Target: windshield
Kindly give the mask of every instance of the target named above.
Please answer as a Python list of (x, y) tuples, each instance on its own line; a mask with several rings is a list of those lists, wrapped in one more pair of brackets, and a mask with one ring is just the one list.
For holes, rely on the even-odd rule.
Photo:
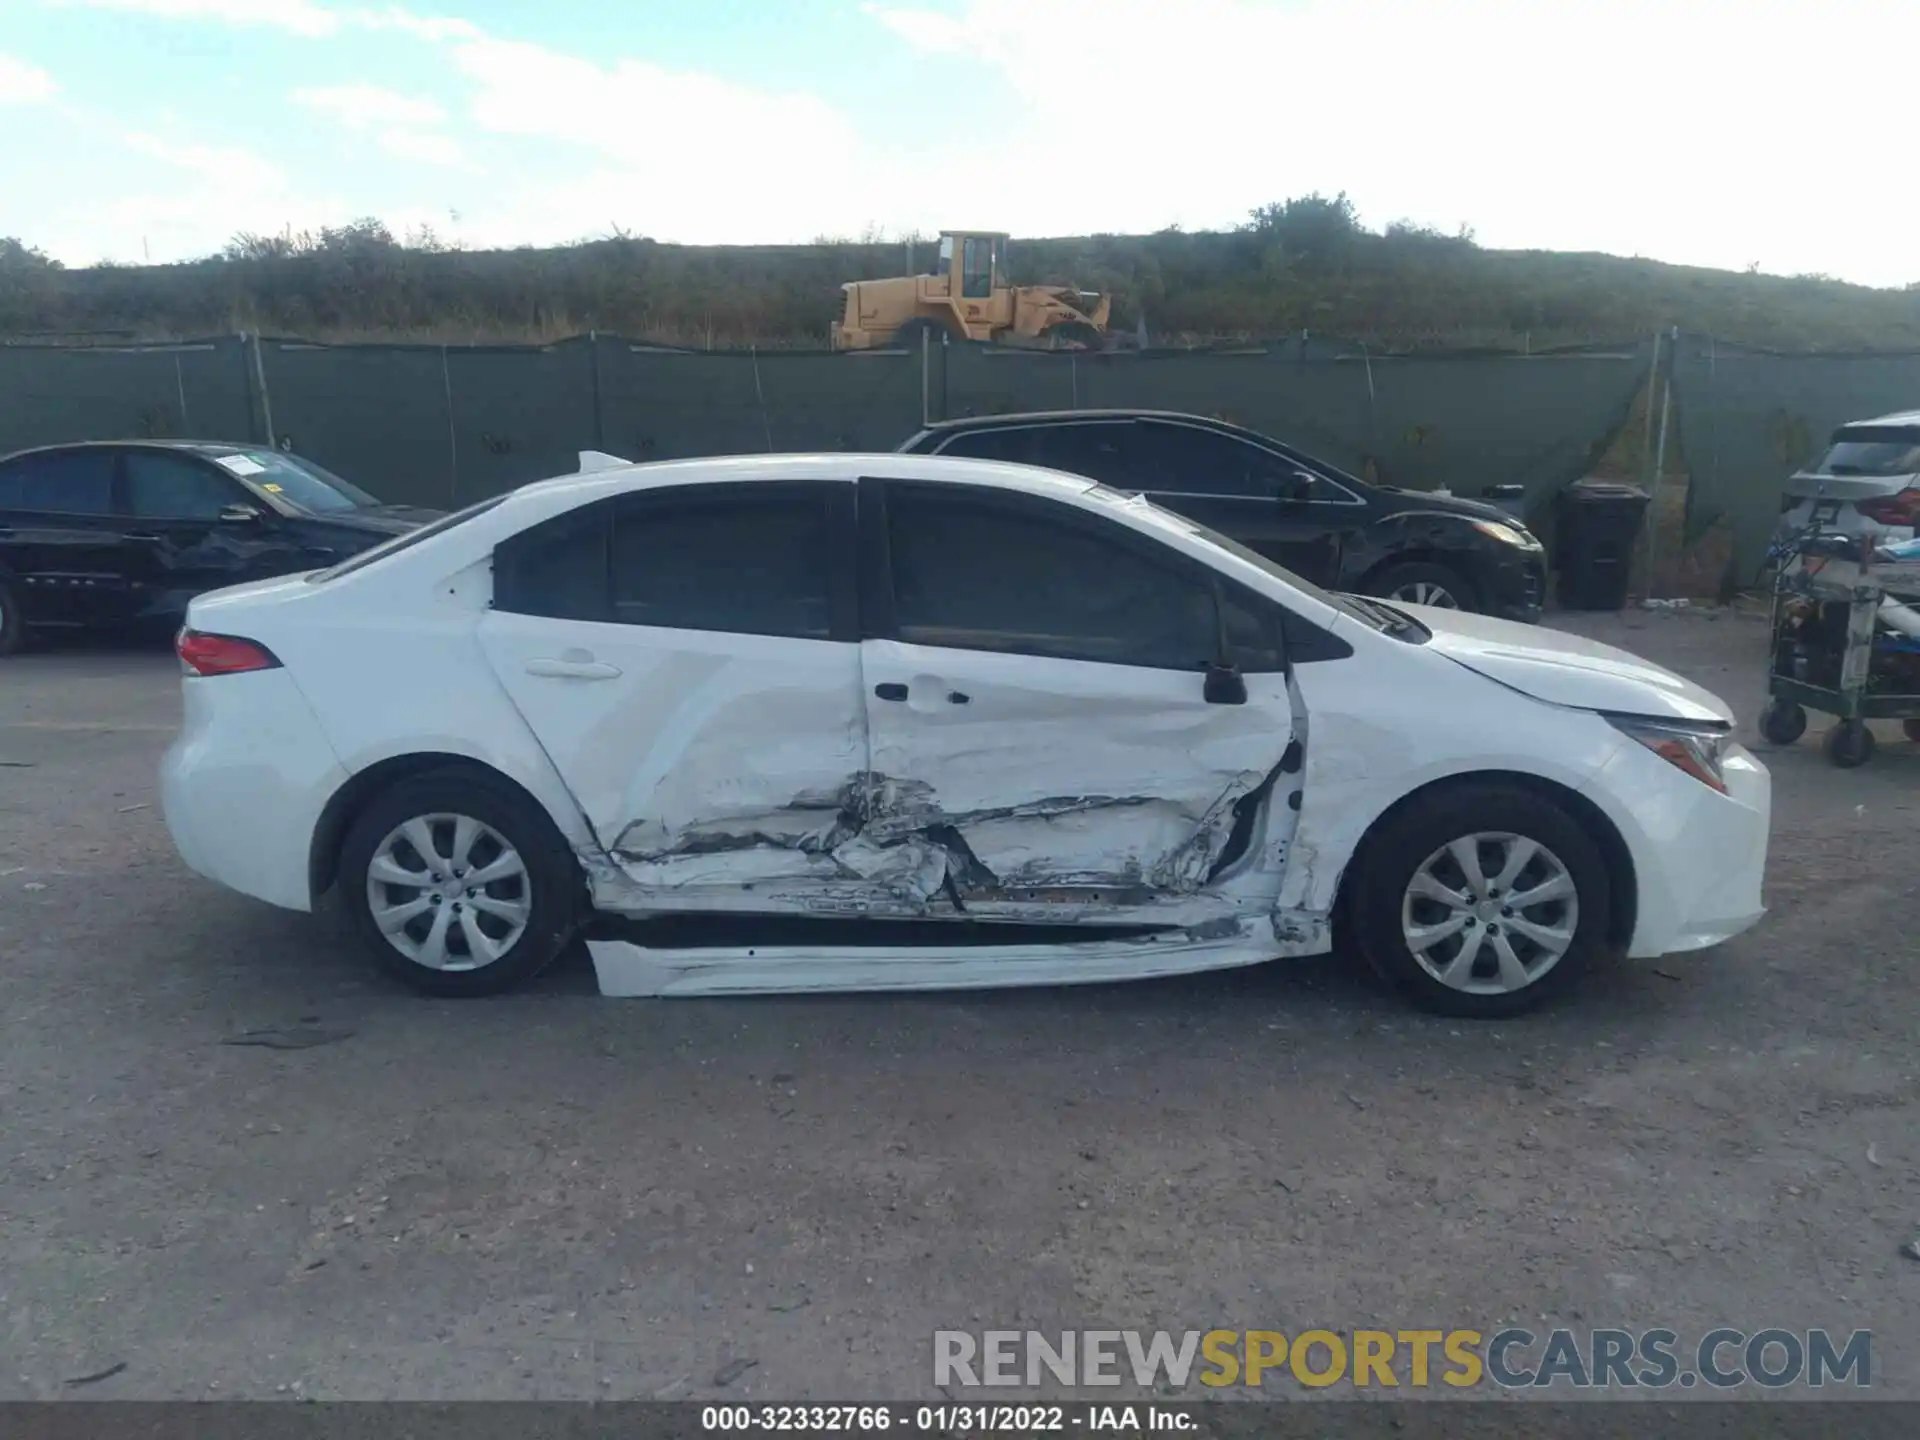
[(211, 458), (250, 485), (256, 487), (285, 502), (310, 513), (323, 513), (373, 507), (383, 502), (308, 459), (264, 448), (214, 454)]
[(1835, 476), (1894, 477), (1920, 473), (1920, 429), (1851, 427), (1836, 432), (1829, 448), (1813, 468), (1816, 472)]

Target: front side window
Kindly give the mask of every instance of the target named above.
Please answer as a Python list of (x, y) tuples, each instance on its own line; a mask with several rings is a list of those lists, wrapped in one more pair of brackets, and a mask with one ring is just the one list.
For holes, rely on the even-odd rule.
[(1049, 515), (1044, 504), (1011, 504), (959, 489), (894, 485), (888, 495), (888, 522), (896, 631), (908, 643), (1180, 670), (1198, 670), (1220, 655), (1213, 589), (1206, 578), (1150, 553), (1151, 546), (1067, 515)]
[(699, 487), (667, 496), (639, 495), (625, 498), (615, 511), (611, 568), (613, 618), (625, 624), (825, 640), (832, 629), (829, 575), (833, 557), (825, 486), (777, 491), (753, 485), (744, 492), (699, 494)]
[(989, 298), (992, 292), (993, 260), (992, 242), (987, 237), (967, 237), (963, 243), (963, 294), (964, 298), (981, 299)]
[(0, 508), (46, 513), (102, 516), (111, 514), (115, 453), (104, 448), (52, 452), (21, 457), (0, 468)]
[(250, 498), (240, 488), (200, 462), (175, 454), (149, 451), (130, 451), (126, 456), (125, 484), (128, 511), (135, 517), (168, 519), (217, 520), (227, 506), (244, 503)]
[(952, 236), (942, 236), (939, 243), (937, 273), (944, 277), (952, 274), (954, 260), (954, 242)]

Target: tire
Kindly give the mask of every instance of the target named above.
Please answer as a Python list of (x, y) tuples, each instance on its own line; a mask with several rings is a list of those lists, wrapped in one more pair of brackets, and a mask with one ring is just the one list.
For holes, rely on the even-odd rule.
[[(1389, 564), (1366, 579), (1363, 588), (1366, 594), (1407, 604), (1433, 604), (1441, 608), (1454, 608), (1477, 612), (1482, 608), (1477, 589), (1463, 574), (1448, 566), (1423, 562)], [(1440, 599), (1416, 597), (1436, 593), (1446, 598)]]
[[(1551, 799), (1498, 782), (1468, 782), (1437, 787), (1389, 815), (1366, 840), (1349, 902), (1348, 916), (1365, 958), (1415, 1005), (1433, 1013), (1472, 1019), (1500, 1018), (1521, 1013), (1563, 994), (1606, 948), (1611, 883), (1603, 853), (1584, 827)], [(1512, 910), (1498, 903), (1508, 897), (1490, 893), (1490, 903), (1476, 901), (1478, 888), (1494, 891), (1502, 869), (1518, 855), (1525, 862), (1514, 879), (1523, 892), (1549, 891), (1549, 898), (1527, 907), (1518, 917), (1531, 928), (1516, 935)], [(1473, 887), (1452, 846), (1464, 841), (1481, 872), (1482, 887)], [(1467, 904), (1465, 908), (1414, 890), (1421, 877)], [(1439, 932), (1418, 955), (1408, 929)], [(1557, 949), (1538, 937), (1567, 935)]]
[[(429, 995), (462, 998), (499, 994), (532, 978), (552, 962), (575, 932), (587, 908), (578, 866), (567, 844), (543, 809), (496, 776), (476, 766), (449, 766), (403, 779), (374, 798), (349, 825), (340, 852), (339, 883), (357, 931), (378, 964), (400, 982)], [(458, 885), (459, 871), (445, 862), (464, 858), (472, 872), (498, 869), (501, 875), (475, 890)], [(411, 912), (392, 939), (375, 913), (375, 906)], [(419, 873), (418, 886), (373, 878), (376, 859), (386, 874)], [(433, 871), (409, 831), (434, 847), (443, 868)], [(468, 854), (457, 855), (464, 837)]]
[(1829, 761), (1838, 768), (1856, 768), (1865, 764), (1871, 759), (1875, 749), (1875, 736), (1862, 720), (1843, 720), (1828, 731), (1823, 742)]
[(1783, 700), (1775, 700), (1768, 705), (1759, 718), (1759, 728), (1763, 737), (1771, 744), (1784, 746), (1794, 744), (1805, 732), (1808, 721), (1807, 712), (1799, 703)]
[(26, 629), (15, 589), (5, 580), (0, 578), (0, 657), (15, 654), (25, 647)]

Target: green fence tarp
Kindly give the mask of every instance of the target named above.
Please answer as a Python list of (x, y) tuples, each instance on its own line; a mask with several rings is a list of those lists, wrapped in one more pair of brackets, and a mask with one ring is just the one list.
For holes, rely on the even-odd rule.
[(688, 352), (667, 350), (599, 337), (600, 413), (605, 451), (637, 461), (712, 455), (796, 451), (883, 451), (893, 449), (919, 426), (922, 410), (920, 353), (887, 350), (852, 354), (817, 352)]
[(1153, 407), (1214, 416), (1273, 435), (1345, 469), (1392, 484), (1476, 494), (1489, 484), (1523, 483), (1536, 501), (1585, 472), (1614, 436), (1649, 367), (1647, 346), (1530, 357), (1473, 354), (1398, 358), (1371, 356), (1351, 345), (1298, 338), (1242, 352), (1051, 353), (957, 344), (930, 346), (925, 377), (918, 348), (861, 353), (677, 351), (596, 335), (545, 346), (327, 345), (273, 338), (106, 350), (0, 349), (0, 449), (61, 440), (163, 434), (265, 440), (304, 454), (391, 501), (448, 508), (546, 476), (572, 472), (580, 450), (599, 449), (636, 461), (735, 453), (892, 450), (931, 417), (1088, 407)]
[(1673, 347), (1672, 381), (1679, 442), (1689, 478), (1685, 539), (1690, 543), (1723, 518), (1732, 526), (1734, 580), (1748, 584), (1763, 567), (1769, 538), (1779, 519), (1783, 480), (1821, 451), (1831, 432), (1841, 424), (1920, 407), (1920, 354), (1836, 355), (1786, 355), (1726, 347), (1706, 337), (1682, 334)]
[(0, 454), (40, 445), (87, 440), (150, 438), (250, 439), (246, 348), (236, 336), (166, 345), (76, 348), (0, 345)]

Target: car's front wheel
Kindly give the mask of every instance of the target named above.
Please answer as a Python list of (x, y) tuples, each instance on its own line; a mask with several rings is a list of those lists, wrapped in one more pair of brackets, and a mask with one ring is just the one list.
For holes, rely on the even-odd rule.
[(1512, 786), (1473, 783), (1437, 788), (1387, 818), (1366, 843), (1349, 912), (1363, 952), (1375, 967), (1424, 1010), (1468, 1018), (1496, 1018), (1524, 1011), (1562, 992), (1605, 949), (1610, 883), (1604, 858), (1582, 825), (1548, 798)]
[(1363, 588), (1366, 594), (1403, 603), (1475, 611), (1481, 608), (1478, 592), (1466, 578), (1449, 566), (1423, 562), (1389, 565), (1368, 578)]
[(366, 806), (349, 828), (341, 849), (339, 873), (342, 892), (365, 943), (384, 969), (410, 987), (436, 996), (465, 997), (499, 993), (529, 979), (552, 962), (573, 934), (581, 911), (579, 874), (570, 850), (545, 812), (513, 788), (478, 767), (452, 766), (403, 779)]

